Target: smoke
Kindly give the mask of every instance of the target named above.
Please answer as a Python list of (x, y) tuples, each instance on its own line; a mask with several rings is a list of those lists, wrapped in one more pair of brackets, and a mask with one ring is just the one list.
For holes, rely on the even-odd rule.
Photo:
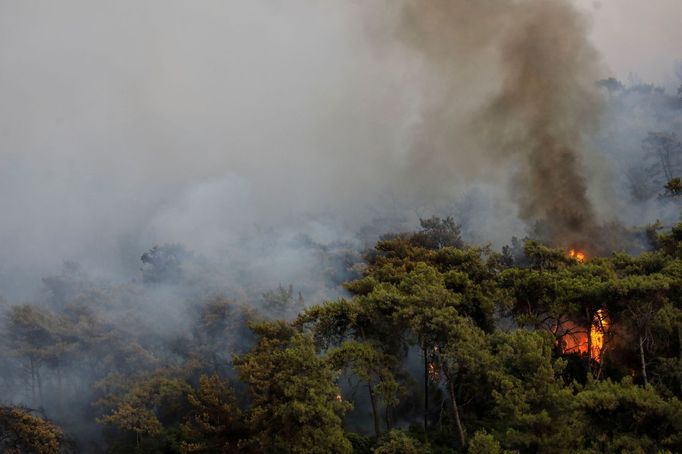
[[(584, 169), (587, 151), (584, 139), (596, 131), (602, 109), (601, 98), (594, 85), (598, 74), (599, 58), (588, 38), (589, 22), (570, 2), (558, 0), (545, 1), (531, 0), (516, 2), (489, 0), (479, 2), (439, 0), (424, 3), (415, 1), (405, 3), (398, 35), (413, 49), (426, 58), (443, 79), (440, 93), (433, 97), (434, 105), (425, 113), (423, 141), (417, 145), (422, 153), (436, 140), (442, 140), (438, 151), (456, 153), (462, 148), (462, 137), (477, 135), (476, 150), (469, 153), (482, 156), (482, 166), (487, 169), (502, 168), (513, 176), (510, 184), (514, 200), (518, 205), (518, 216), (530, 225), (539, 224), (542, 238), (556, 245), (586, 245), (594, 236), (598, 224)], [(482, 105), (474, 106), (473, 121), (462, 123), (449, 106), (465, 103), (471, 85), (484, 88)], [(493, 170), (485, 178), (505, 178)], [(473, 77), (494, 82), (488, 85), (473, 81)]]
[(508, 153), (521, 154), (526, 164), (517, 177), (518, 195), (521, 218), (542, 221), (547, 225), (547, 239), (553, 243), (565, 245), (579, 241), (584, 243), (595, 234), (596, 220), (594, 210), (587, 194), (587, 185), (582, 168), (583, 163), (584, 137), (595, 130), (601, 108), (598, 95), (593, 88), (596, 74), (596, 54), (587, 40), (587, 27), (584, 20), (567, 2), (537, 1), (524, 6), (520, 20), (509, 32), (509, 37), (502, 50), (503, 67), (505, 71), (503, 88), (491, 106), (491, 116), (506, 119), (513, 129), (502, 140), (503, 150)]
[(599, 1), (591, 0), (577, 0), (577, 4), (589, 14), (593, 21), (592, 31), (590, 37), (602, 55), (608, 68), (600, 74), (600, 78), (614, 77), (628, 84), (635, 82), (651, 83), (665, 88), (670, 92), (675, 93), (682, 82), (676, 74), (677, 63), (682, 56), (678, 43), (682, 40), (682, 30), (678, 25), (679, 16), (682, 12), (682, 6), (678, 0), (653, 0), (649, 2), (642, 2), (638, 0)]
[[(454, 215), (471, 233), (468, 239), (502, 245), (513, 235), (522, 236), (538, 221), (545, 224), (544, 238), (556, 244), (584, 241), (599, 222), (595, 215), (617, 204), (598, 184), (605, 179), (600, 158), (583, 144), (598, 125), (600, 103), (591, 84), (605, 73), (588, 39), (591, 24), (568, 0), (344, 2), (324, 7), (305, 0), (282, 3), (271, 1), (119, 3), (100, 7), (83, 0), (69, 0), (64, 4), (2, 2), (0, 24), (6, 39), (0, 40), (0, 153), (3, 164), (0, 168), (0, 278), (5, 296), (24, 295), (14, 287), (28, 287), (40, 277), (58, 272), (63, 260), (75, 260), (91, 273), (129, 277), (138, 272), (140, 254), (155, 244), (179, 243), (203, 255), (244, 258), (242, 238), (255, 232), (277, 232), (283, 239), (306, 233), (318, 242), (358, 241), (357, 231), (377, 219), (378, 232), (414, 227), (419, 216)], [(285, 269), (303, 269), (301, 254), (284, 253), (295, 258)], [(456, 200), (474, 200), (465, 210)]]
[[(50, 313), (48, 328), (65, 321), (106, 334), (87, 355), (72, 358), (58, 370), (74, 388), (65, 392), (52, 364), (43, 365), (47, 411), (78, 407), (83, 414), (73, 416), (73, 432), (83, 433), (92, 423), (93, 383), (111, 370), (96, 370), (101, 358), (141, 344), (138, 354), (109, 359), (109, 368), (141, 372), (181, 355), (180, 340), (198, 337), (200, 313), (219, 294), (250, 308), (269, 311), (264, 292), (280, 288), (281, 298), (300, 292), (308, 304), (344, 294), (339, 284), (357, 275), (360, 250), (384, 233), (415, 228), (419, 217), (454, 215), (467, 241), (502, 246), (513, 236), (535, 235), (556, 245), (585, 246), (600, 251), (602, 224), (621, 215), (634, 222), (653, 218), (661, 209), (652, 197), (639, 206), (628, 202), (623, 174), (640, 161), (641, 137), (662, 124), (659, 107), (643, 110), (641, 99), (633, 94), (602, 116), (605, 94), (596, 92), (594, 81), (609, 75), (589, 40), (591, 21), (568, 0), (388, 0), (384, 2), (277, 0), (102, 2), (67, 0), (60, 2), (0, 2), (0, 286), (0, 310), (27, 301)], [(0, 388), (8, 401), (34, 403), (18, 358), (1, 358)], [(667, 107), (663, 130), (680, 129), (679, 111)], [(140, 256), (159, 244), (142, 264)]]
[(177, 243), (211, 256), (240, 255), (243, 235), (274, 229), (285, 238), (303, 231), (319, 241), (345, 239), (366, 220), (383, 214), (380, 201), (392, 195), (405, 170), (402, 143), (415, 101), (415, 91), (397, 89), (406, 64), (393, 57), (375, 58), (364, 34), (362, 6), (321, 7), (302, 0), (282, 4), (272, 1), (204, 2), (200, 5), (177, 2), (122, 3), (98, 7), (81, 0), (71, 0), (57, 8), (51, 4), (1, 2), (0, 11), (3, 35), (0, 45), (1, 142), (0, 203), (3, 220), (0, 230), (0, 276), (7, 296), (25, 275), (28, 282), (57, 271), (64, 259), (77, 261), (90, 272), (127, 277), (138, 272), (140, 254), (155, 244)]

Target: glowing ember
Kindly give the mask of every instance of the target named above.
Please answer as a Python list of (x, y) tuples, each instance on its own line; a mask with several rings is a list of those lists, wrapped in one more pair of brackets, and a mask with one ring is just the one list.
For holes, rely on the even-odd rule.
[(429, 362), (427, 367), (428, 375), (432, 382), (438, 382), (440, 381), (440, 377), (439, 372), (436, 366), (433, 362)]
[(575, 249), (570, 249), (569, 254), (570, 257), (574, 258), (577, 262), (581, 263), (585, 263), (586, 257), (585, 253), (580, 251), (576, 251)]

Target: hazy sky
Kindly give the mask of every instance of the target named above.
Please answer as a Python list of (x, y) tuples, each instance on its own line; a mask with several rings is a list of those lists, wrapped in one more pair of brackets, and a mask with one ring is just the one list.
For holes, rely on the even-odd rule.
[[(427, 172), (406, 183), (416, 174), (407, 156), (421, 109), (421, 89), (425, 84), (417, 63), (394, 49), (373, 47), (367, 28), (367, 11), (378, 4), (358, 1), (264, 0), (139, 1), (95, 2), (88, 0), (0, 0), (0, 283), (13, 269), (55, 268), (64, 258), (99, 265), (124, 245), (138, 253), (156, 243), (180, 241), (202, 251), (233, 239), (256, 224), (297, 226), (330, 213), (347, 222), (363, 200), (388, 208), (397, 192), (407, 188), (411, 194), (433, 185), (434, 176)], [(614, 75), (625, 81), (631, 72), (645, 81), (675, 87), (674, 62), (681, 57), (682, 0), (579, 0), (594, 18), (593, 39)], [(443, 169), (450, 185), (469, 188), (467, 179), (475, 173), (469, 159), (472, 151), (460, 146), (459, 158)], [(469, 91), (458, 99), (458, 109), (474, 96)], [(464, 63), (461, 72), (478, 72), (476, 65)], [(491, 209), (499, 216), (500, 206)]]
[(630, 73), (644, 82), (662, 85), (670, 90), (679, 86), (682, 82), (675, 74), (676, 66), (682, 62), (682, 0), (578, 0), (579, 4), (591, 13), (594, 20), (592, 38), (597, 48), (601, 51), (606, 63), (615, 76), (627, 83)]

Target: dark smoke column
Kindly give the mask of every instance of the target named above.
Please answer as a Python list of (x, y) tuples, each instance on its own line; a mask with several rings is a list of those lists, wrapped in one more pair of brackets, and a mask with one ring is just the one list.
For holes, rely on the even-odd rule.
[[(433, 69), (441, 72), (446, 81), (445, 103), (457, 103), (466, 92), (458, 75), (463, 67), (479, 65), (484, 54), (495, 63), (493, 74), (481, 72), (480, 78), (499, 78), (497, 93), (488, 99), (474, 123), (476, 132), (482, 139), (484, 152), (495, 165), (504, 165), (513, 172), (513, 196), (519, 207), (519, 216), (532, 226), (538, 225), (541, 239), (555, 245), (597, 248), (592, 242), (597, 232), (594, 209), (587, 195), (587, 183), (583, 173), (584, 136), (595, 129), (602, 103), (594, 85), (597, 75), (598, 55), (588, 40), (589, 24), (569, 0), (408, 0), (403, 9), (400, 30), (401, 39), (431, 62)], [(438, 113), (448, 111), (441, 106), (424, 115), (424, 128), (433, 136), (447, 137), (448, 117)], [(453, 137), (451, 152), (456, 152), (458, 144)]]
[(501, 92), (490, 108), (489, 117), (498, 120), (512, 130), (501, 138), (500, 144), (508, 146), (509, 152), (523, 156), (525, 166), (518, 175), (516, 191), (520, 206), (520, 214), (525, 220), (542, 222), (546, 228), (544, 239), (558, 245), (569, 245), (587, 242), (596, 232), (593, 208), (587, 196), (587, 186), (581, 170), (582, 143), (583, 135), (594, 127), (600, 107), (597, 102), (599, 96), (593, 92), (596, 55), (586, 37), (588, 31), (583, 19), (567, 1), (549, 0), (535, 0), (526, 4), (518, 19), (511, 27), (502, 46), (503, 67), (505, 71)]

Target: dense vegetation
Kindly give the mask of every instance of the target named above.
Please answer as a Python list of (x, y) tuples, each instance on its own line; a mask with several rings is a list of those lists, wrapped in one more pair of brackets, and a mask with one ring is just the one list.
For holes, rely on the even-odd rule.
[[(170, 350), (163, 350), (131, 319), (114, 324), (106, 313), (106, 299), (78, 289), (83, 300), (68, 303), (58, 312), (30, 305), (13, 306), (6, 317), (3, 341), (3, 382), (21, 382), (36, 403), (45, 402), (64, 423), (65, 431), (28, 409), (5, 407), (0, 410), (1, 443), (7, 452), (69, 452), (76, 449), (68, 434), (69, 420), (82, 411), (104, 428), (104, 442), (80, 449), (113, 452), (341, 452), (409, 453), (414, 452), (680, 452), (682, 446), (682, 224), (663, 234), (649, 232), (656, 249), (636, 257), (621, 253), (580, 262), (563, 251), (529, 241), (499, 252), (463, 245), (455, 222), (435, 218), (424, 222), (421, 232), (386, 237), (364, 256), (362, 274), (345, 284), (349, 297), (309, 306), (288, 320), (269, 319), (260, 312), (218, 297), (196, 305), (193, 335), (173, 340)], [(302, 302), (285, 287), (265, 295), (282, 315)], [(88, 396), (87, 405), (69, 407), (65, 397), (74, 391)], [(589, 333), (600, 328), (603, 339), (596, 352)], [(577, 339), (586, 339), (589, 346), (572, 348)], [(47, 385), (62, 392), (45, 396)], [(74, 362), (90, 374), (74, 373)], [(603, 329), (598, 310), (609, 324)]]
[[(499, 251), (466, 245), (453, 218), (424, 219), (418, 232), (385, 236), (362, 253), (347, 244), (320, 245), (303, 236), (295, 244), (320, 259), (315, 281), (271, 288), (263, 276), (236, 272), (226, 284), (223, 276), (179, 245), (161, 245), (141, 255), (141, 269), (137, 281), (113, 284), (90, 277), (75, 264), (67, 262), (61, 274), (43, 279), (42, 299), (25, 304), (0, 303), (0, 452), (45, 454), (75, 452), (142, 453), (286, 452), (299, 453), (562, 453), (682, 453), (682, 223), (664, 231), (657, 225), (636, 236), (620, 227), (609, 235), (617, 248), (629, 246), (635, 236), (640, 244), (604, 257), (586, 257), (529, 240), (517, 241)], [(609, 133), (597, 140), (602, 148), (636, 156), (634, 167), (620, 169), (632, 208), (655, 202), (678, 218), (682, 183), (682, 144), (675, 132), (682, 100), (649, 86), (626, 87), (612, 79), (600, 83), (609, 92), (612, 115), (635, 119), (634, 111), (651, 110), (641, 117), (656, 118), (656, 131), (639, 119), (626, 129), (635, 139)], [(463, 219), (465, 232), (476, 228)]]

